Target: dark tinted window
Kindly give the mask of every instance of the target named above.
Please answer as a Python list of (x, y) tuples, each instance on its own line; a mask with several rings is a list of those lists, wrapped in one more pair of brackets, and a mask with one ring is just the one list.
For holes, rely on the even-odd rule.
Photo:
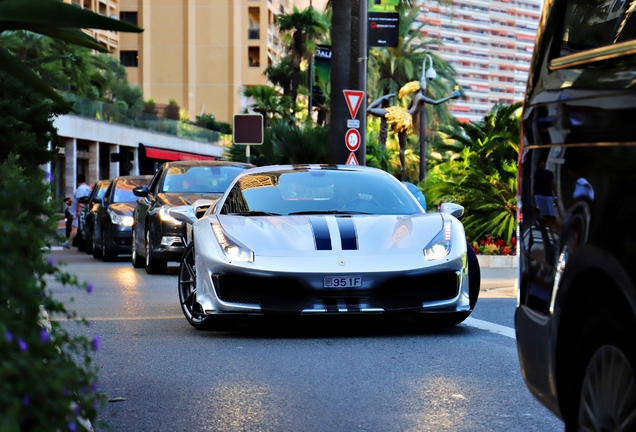
[(128, 67), (137, 67), (138, 65), (138, 51), (120, 51), (120, 62), (123, 66)]
[(226, 214), (251, 211), (259, 211), (284, 215), (305, 212), (344, 212), (378, 214), (413, 214), (422, 212), (407, 189), (399, 182), (391, 177), (380, 173), (332, 170), (311, 170), (303, 171), (295, 170), (253, 174), (242, 177), (233, 187), (224, 204), (221, 213)]
[(138, 25), (138, 17), (137, 12), (120, 12), (120, 19), (121, 21), (130, 23), (134, 25)]
[(148, 184), (148, 180), (140, 179), (121, 179), (117, 181), (113, 195), (113, 203), (127, 203), (136, 202), (137, 198), (132, 191), (135, 187), (146, 185)]
[(571, 1), (567, 3), (563, 27), (560, 55), (562, 56), (585, 50), (597, 48), (634, 39), (636, 35), (636, 25), (632, 13), (636, 6), (636, 0), (613, 0), (605, 2), (599, 2), (587, 0), (581, 1)]

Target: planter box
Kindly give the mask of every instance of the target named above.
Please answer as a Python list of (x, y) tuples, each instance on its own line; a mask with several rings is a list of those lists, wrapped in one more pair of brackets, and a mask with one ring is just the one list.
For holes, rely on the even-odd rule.
[(509, 256), (501, 255), (477, 255), (480, 267), (487, 268), (506, 268), (517, 267), (518, 263), (518, 257), (513, 255)]

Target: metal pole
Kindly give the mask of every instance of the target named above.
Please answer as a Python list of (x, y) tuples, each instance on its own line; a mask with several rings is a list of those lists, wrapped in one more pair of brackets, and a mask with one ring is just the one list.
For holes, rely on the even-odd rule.
[(246, 145), (246, 163), (250, 163), (250, 145)]
[(368, 0), (359, 0), (359, 52), (360, 58), (358, 59), (359, 63), (359, 82), (358, 89), (363, 91), (364, 95), (361, 102), (359, 110), (360, 134), (361, 140), (360, 147), (358, 151), (358, 161), (360, 165), (366, 165), (366, 139), (367, 99), (366, 95), (367, 87), (367, 64), (368, 56), (367, 33), (368, 17), (367, 19)]
[(425, 103), (420, 112), (420, 168), (419, 179), (421, 183), (426, 177), (426, 105)]

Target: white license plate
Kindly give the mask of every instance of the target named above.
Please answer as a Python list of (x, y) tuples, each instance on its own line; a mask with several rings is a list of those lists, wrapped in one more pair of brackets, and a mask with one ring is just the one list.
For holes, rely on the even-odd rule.
[(333, 276), (329, 277), (324, 277), (324, 287), (329, 288), (335, 288), (358, 287), (362, 287), (362, 276)]

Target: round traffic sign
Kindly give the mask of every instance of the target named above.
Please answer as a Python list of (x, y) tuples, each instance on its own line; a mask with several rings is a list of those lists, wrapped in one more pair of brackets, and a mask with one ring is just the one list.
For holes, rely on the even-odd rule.
[(345, 143), (348, 150), (355, 152), (359, 148), (361, 141), (361, 137), (359, 132), (355, 129), (349, 129), (345, 135)]

